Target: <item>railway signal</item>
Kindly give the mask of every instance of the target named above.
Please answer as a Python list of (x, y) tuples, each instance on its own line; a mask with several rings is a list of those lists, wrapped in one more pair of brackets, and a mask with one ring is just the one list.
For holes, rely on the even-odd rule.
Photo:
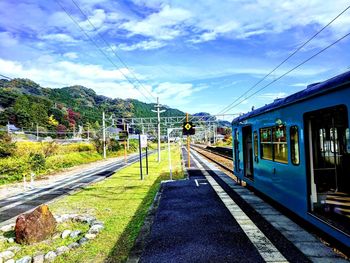
[(192, 122), (186, 121), (185, 123), (184, 121), (183, 128), (183, 135), (194, 135), (195, 133), (195, 131), (194, 126)]

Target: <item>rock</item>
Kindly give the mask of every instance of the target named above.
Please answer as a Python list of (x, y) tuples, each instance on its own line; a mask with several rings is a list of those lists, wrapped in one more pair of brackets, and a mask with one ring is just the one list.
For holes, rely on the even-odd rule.
[(52, 262), (57, 256), (57, 254), (55, 252), (51, 251), (49, 251), (44, 257), (45, 260), (49, 262)]
[(23, 257), (21, 259), (17, 260), (16, 259), (16, 263), (31, 263), (32, 261), (32, 257), (30, 256), (27, 256)]
[(15, 225), (13, 224), (9, 224), (7, 225), (6, 225), (0, 228), (0, 231), (5, 232), (12, 231), (13, 230)]
[(52, 237), (52, 239), (57, 239), (61, 237), (61, 234), (59, 233), (55, 233)]
[(78, 237), (81, 233), (81, 231), (79, 230), (74, 230), (76, 231), (73, 231), (70, 233), (70, 237), (73, 238), (74, 238)]
[[(13, 259), (11, 259), (4, 262), (5, 263), (15, 263), (15, 260)], [(1, 261), (0, 260), (0, 262), (1, 262)]]
[(79, 244), (82, 245), (88, 242), (88, 239), (84, 237), (82, 238), (78, 241)]
[(17, 246), (13, 246), (11, 247), (6, 250), (11, 251), (14, 253), (16, 253), (20, 251), (21, 249), (21, 247)]
[(7, 241), (9, 243), (14, 243), (15, 242), (14, 238), (8, 238)]
[(44, 255), (43, 254), (39, 254), (35, 256), (34, 255), (32, 263), (44, 263)]
[(71, 233), (73, 231), (69, 230), (64, 230), (62, 233), (61, 237), (64, 239), (68, 237)]
[(90, 234), (88, 232), (85, 236), (85, 238), (89, 239), (90, 240), (91, 240), (96, 238), (96, 234)]
[(103, 227), (104, 223), (101, 221), (97, 220), (93, 220), (90, 224), (90, 226), (97, 225), (102, 225)]
[(98, 234), (104, 227), (105, 226), (98, 224), (93, 225), (91, 228), (90, 228), (88, 232), (91, 234)]
[(0, 253), (0, 258), (4, 259), (2, 260), (7, 260), (12, 258), (16, 255), (11, 251), (4, 251)]
[(66, 246), (60, 246), (62, 247), (58, 247), (55, 252), (56, 252), (57, 255), (60, 255), (65, 253), (69, 251), (69, 248)]
[(76, 242), (74, 242), (68, 245), (69, 250), (70, 249), (74, 249), (79, 247), (80, 245)]
[(51, 236), (54, 232), (57, 224), (54, 218), (47, 205), (41, 205), (32, 212), (25, 214), (19, 216), (16, 221), (15, 231), (16, 237), (16, 241), (21, 244), (32, 244), (46, 239)]

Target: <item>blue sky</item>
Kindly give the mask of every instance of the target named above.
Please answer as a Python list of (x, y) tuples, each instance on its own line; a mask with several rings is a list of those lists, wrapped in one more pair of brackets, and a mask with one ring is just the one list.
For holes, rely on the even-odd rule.
[[(30, 78), (45, 87), (57, 88), (77, 84), (94, 89), (97, 93), (111, 97), (134, 98), (147, 102), (154, 101), (150, 94), (160, 97), (161, 103), (192, 113), (203, 111), (215, 114), (219, 112), (254, 84), (349, 5), (347, 0), (328, 1), (304, 0), (285, 1), (265, 0), (202, 0), (194, 1), (172, 0), (122, 0), (118, 1), (104, 0), (1, 0), (0, 5), (0, 74), (12, 77)], [(349, 37), (340, 42), (289, 75), (232, 109), (228, 113), (246, 112), (253, 106), (258, 107), (304, 88), (308, 84), (321, 81), (348, 70), (350, 66)], [(349, 32), (350, 28), (350, 9), (260, 85), (257, 89)], [(90, 42), (57, 2), (61, 4), (83, 29), (112, 60), (113, 64)], [(98, 35), (103, 36), (127, 65), (122, 64)], [(142, 84), (142, 88), (136, 81), (134, 86), (125, 80), (124, 74), (132, 81), (135, 76)], [(87, 14), (94, 28), (76, 6), (74, 2)]]

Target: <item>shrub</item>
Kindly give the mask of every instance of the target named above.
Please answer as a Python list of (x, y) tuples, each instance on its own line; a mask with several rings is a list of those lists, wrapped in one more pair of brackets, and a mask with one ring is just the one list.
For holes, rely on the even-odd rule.
[(43, 169), (45, 168), (45, 161), (46, 163), (45, 156), (43, 154), (37, 153), (32, 153), (29, 155), (29, 159), (28, 162), (30, 166), (32, 171), (34, 171), (38, 172)]
[(114, 139), (110, 139), (108, 142), (108, 150), (113, 151), (111, 152), (116, 152), (120, 150), (122, 148), (118, 141)]
[(16, 149), (16, 144), (11, 142), (11, 136), (9, 135), (5, 132), (0, 132), (0, 157), (6, 157), (10, 156), (14, 154)]
[(53, 142), (48, 142), (46, 143), (42, 143), (42, 147), (43, 153), (45, 157), (45, 158), (53, 155), (57, 154), (59, 147), (59, 145), (57, 143)]

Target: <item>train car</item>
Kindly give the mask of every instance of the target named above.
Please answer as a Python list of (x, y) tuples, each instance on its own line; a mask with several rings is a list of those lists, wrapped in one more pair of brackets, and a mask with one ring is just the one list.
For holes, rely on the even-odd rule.
[(235, 118), (232, 122), (234, 173), (238, 178), (293, 212), (340, 242), (348, 248), (350, 247), (350, 146), (349, 123), (350, 93), (350, 71), (323, 82), (309, 85), (306, 89), (262, 107)]

